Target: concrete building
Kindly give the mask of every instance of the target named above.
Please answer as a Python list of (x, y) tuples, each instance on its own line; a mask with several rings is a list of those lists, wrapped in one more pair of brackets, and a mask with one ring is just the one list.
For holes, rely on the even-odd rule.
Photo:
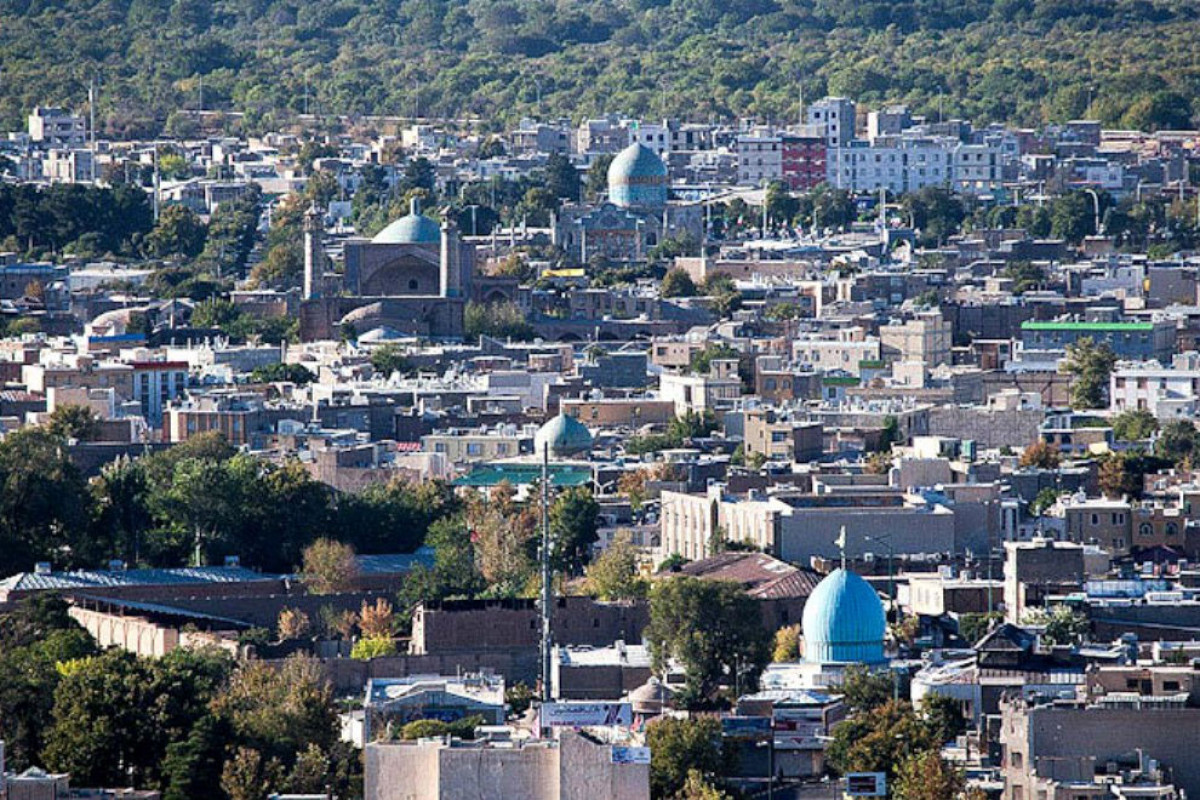
[(1021, 336), (1023, 347), (1031, 351), (1061, 350), (1083, 338), (1089, 338), (1097, 344), (1106, 343), (1119, 358), (1142, 361), (1153, 360), (1165, 363), (1171, 360), (1175, 348), (1176, 334), (1176, 324), (1170, 321), (1146, 322), (1027, 321), (1021, 324)]
[(86, 143), (86, 122), (84, 118), (73, 114), (61, 108), (39, 106), (34, 108), (28, 119), (28, 133), (31, 141), (49, 148), (82, 148)]
[(1083, 545), (1044, 539), (1037, 539), (1029, 542), (1005, 542), (1004, 599), (1007, 619), (1017, 624), (1026, 610), (1043, 605), (1045, 598), (1052, 594), (1065, 594), (1076, 590), (1082, 585), (1086, 575)]
[(1110, 408), (1115, 411), (1144, 410), (1163, 421), (1194, 416), (1197, 410), (1197, 399), (1200, 394), (1200, 353), (1189, 352), (1174, 355), (1168, 367), (1152, 362), (1143, 363), (1133, 362), (1121, 363), (1114, 368), (1110, 380)]
[(1135, 693), (1116, 693), (1093, 705), (1040, 703), (1015, 698), (1001, 703), (1000, 739), (1005, 800), (1036, 800), (1044, 795), (1075, 800), (1078, 794), (1059, 794), (1054, 784), (1072, 783), (1090, 786), (1087, 797), (1095, 797), (1099, 790), (1094, 777), (1108, 771), (1106, 764), (1126, 762), (1132, 753), (1136, 762), (1140, 755), (1155, 762), (1158, 769), (1165, 770), (1174, 786), (1190, 795), (1200, 791), (1200, 762), (1194, 756), (1200, 748), (1200, 709), (1187, 707), (1179, 696), (1145, 696)]
[(603, 742), (586, 733), (565, 730), (559, 739), (515, 740), (506, 742), (425, 740), (417, 742), (375, 742), (367, 745), (364, 754), (364, 800), (555, 800), (649, 800), (649, 762), (627, 757), (628, 748)]
[(880, 326), (879, 337), (883, 359), (906, 362), (921, 362), (928, 368), (950, 363), (953, 334), (953, 326), (937, 311), (923, 313), (901, 323)]

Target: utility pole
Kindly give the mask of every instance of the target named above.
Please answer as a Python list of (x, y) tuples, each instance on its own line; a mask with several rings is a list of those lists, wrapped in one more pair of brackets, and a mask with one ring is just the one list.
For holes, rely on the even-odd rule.
[(540, 609), (541, 623), (541, 671), (542, 685), (541, 697), (543, 706), (551, 702), (552, 648), (551, 614), (552, 594), (552, 573), (550, 559), (550, 529), (548, 509), (549, 497), (549, 471), (548, 467), (549, 449), (549, 441), (544, 441), (543, 446), (543, 454), (541, 480), (541, 512), (542, 534), (541, 557), (541, 576), (542, 580)]

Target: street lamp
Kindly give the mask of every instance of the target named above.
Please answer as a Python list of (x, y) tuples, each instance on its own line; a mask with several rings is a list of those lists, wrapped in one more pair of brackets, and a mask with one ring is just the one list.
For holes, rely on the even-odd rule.
[(894, 611), (894, 574), (893, 570), (894, 548), (891, 542), (891, 534), (885, 534), (878, 536), (863, 536), (864, 540), (874, 542), (884, 546), (888, 554), (888, 589), (889, 609)]

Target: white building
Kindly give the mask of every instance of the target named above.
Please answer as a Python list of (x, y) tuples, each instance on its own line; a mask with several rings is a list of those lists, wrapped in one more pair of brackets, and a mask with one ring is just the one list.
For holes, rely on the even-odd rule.
[(28, 132), (31, 141), (47, 147), (66, 148), (80, 148), (86, 144), (86, 123), (83, 117), (74, 115), (62, 108), (44, 107), (35, 107), (28, 119)]
[(1197, 411), (1197, 397), (1200, 393), (1200, 353), (1193, 351), (1175, 355), (1171, 366), (1166, 367), (1154, 362), (1121, 362), (1114, 369), (1110, 378), (1110, 408), (1114, 411), (1145, 410), (1161, 420), (1192, 417)]
[(782, 137), (764, 130), (759, 130), (746, 134), (739, 135), (737, 141), (738, 184), (759, 186), (767, 182), (783, 180)]

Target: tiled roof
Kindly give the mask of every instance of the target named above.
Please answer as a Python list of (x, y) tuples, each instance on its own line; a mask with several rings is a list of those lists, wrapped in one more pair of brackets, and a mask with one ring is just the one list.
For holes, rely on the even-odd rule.
[(708, 580), (728, 580), (741, 584), (750, 595), (762, 599), (773, 599), (791, 597), (807, 597), (820, 581), (821, 576), (814, 571), (800, 568), (774, 558), (768, 554), (753, 552), (727, 552), (686, 564), (680, 570), (681, 574)]

